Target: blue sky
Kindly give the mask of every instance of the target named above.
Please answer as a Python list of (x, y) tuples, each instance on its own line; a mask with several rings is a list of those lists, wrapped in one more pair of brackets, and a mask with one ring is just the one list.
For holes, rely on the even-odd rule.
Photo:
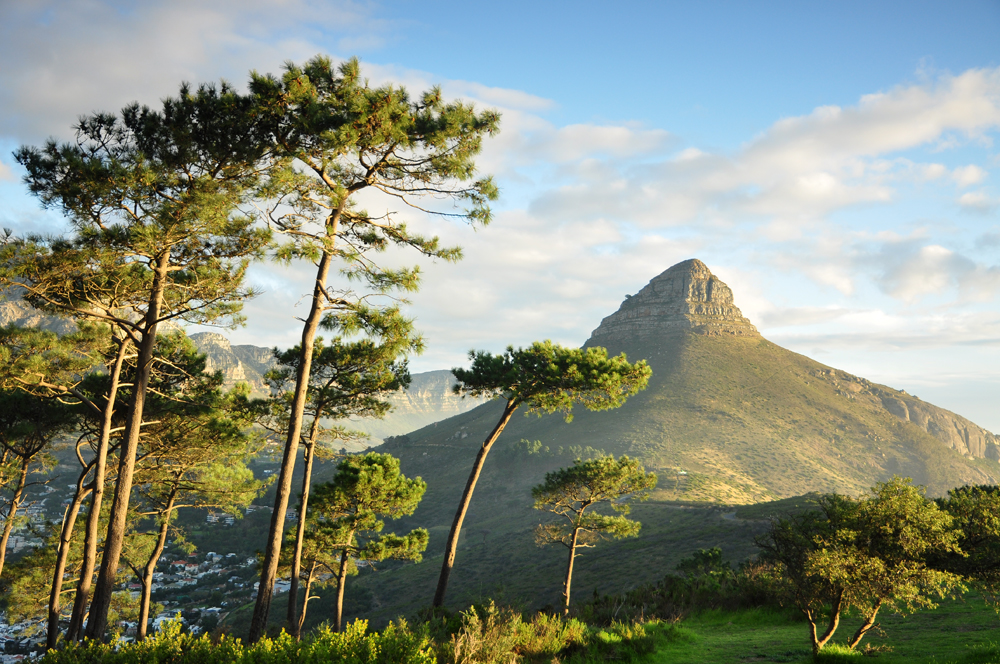
[[(283, 62), (326, 53), (337, 59), (357, 54), (372, 82), (396, 81), (415, 94), (430, 85), (503, 112), (502, 132), (483, 150), (482, 169), (495, 174), (503, 194), (492, 226), (476, 231), (415, 217), (410, 221), (467, 250), (459, 265), (425, 265), (424, 287), (410, 306), (429, 348), (411, 364), (417, 370), (455, 366), (472, 347), (494, 350), (544, 337), (578, 345), (621, 300), (677, 261), (698, 256), (735, 290), (737, 303), (769, 339), (826, 363), (908, 391), (1000, 432), (1000, 163), (996, 143), (1000, 126), (1000, 2), (624, 2), (381, 2), (116, 2), (43, 0), (0, 4), (0, 224), (19, 230), (59, 231), (63, 223), (27, 198), (9, 151), (52, 135), (66, 139), (76, 115), (171, 95), (181, 81), (244, 80), (249, 69), (277, 72)], [(267, 292), (247, 306), (249, 325), (232, 333), (234, 342), (285, 346), (294, 343), (308, 269), (259, 266), (253, 280)]]

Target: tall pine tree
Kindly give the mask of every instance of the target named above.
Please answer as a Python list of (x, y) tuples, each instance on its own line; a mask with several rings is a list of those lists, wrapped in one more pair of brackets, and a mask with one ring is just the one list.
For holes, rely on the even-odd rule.
[[(278, 255), (285, 260), (305, 259), (317, 266), (309, 310), (302, 331), (296, 377), (270, 529), (265, 547), (258, 593), (250, 630), (251, 642), (265, 634), (279, 561), (294, 466), (301, 438), (316, 335), (323, 318), (332, 318), (339, 329), (360, 325), (371, 313), (369, 302), (373, 295), (392, 295), (417, 289), (418, 269), (390, 269), (376, 261), (376, 254), (392, 246), (412, 249), (425, 256), (455, 261), (460, 255), (459, 249), (442, 247), (436, 239), (415, 234), (397, 214), (372, 215), (356, 206), (356, 195), (369, 191), (415, 210), (456, 217), (475, 225), (490, 222), (489, 203), (498, 193), (490, 177), (476, 179), (475, 162), (483, 137), (498, 130), (499, 116), (494, 111), (477, 112), (470, 104), (446, 102), (437, 87), (412, 100), (405, 89), (394, 86), (372, 87), (361, 77), (359, 61), (351, 59), (335, 69), (328, 58), (316, 57), (303, 66), (289, 65), (281, 78), (255, 75), (250, 86), (268, 108), (283, 111), (275, 136), (281, 159), (271, 172), (271, 226), (289, 239)], [(464, 210), (449, 212), (421, 205), (421, 201), (443, 199), (466, 205)], [(345, 288), (331, 287), (331, 273), (338, 265), (347, 278)], [(363, 284), (362, 291), (355, 291), (350, 284)]]

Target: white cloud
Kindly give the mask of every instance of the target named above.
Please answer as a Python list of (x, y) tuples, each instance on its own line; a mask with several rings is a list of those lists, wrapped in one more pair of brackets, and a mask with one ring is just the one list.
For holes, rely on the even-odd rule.
[(961, 187), (966, 187), (981, 183), (987, 177), (987, 172), (983, 169), (976, 165), (967, 165), (967, 166), (956, 168), (952, 173), (953, 180)]
[(77, 116), (96, 111), (114, 111), (134, 100), (149, 104), (174, 93), (182, 81), (197, 83), (225, 78), (240, 86), (246, 81), (250, 68), (277, 72), (285, 59), (302, 60), (324, 50), (321, 29), (350, 34), (354, 39), (381, 38), (392, 28), (373, 19), (364, 5), (344, 1), (287, 0), (277, 3), (260, 0), (225, 0), (213, 3), (179, 0), (167, 3), (150, 1), (131, 3), (95, 2), (84, 0), (43, 0), (29, 3), (7, 2), (0, 4), (0, 89), (0, 134), (17, 137), (20, 142), (36, 142), (51, 134), (66, 138)]
[(964, 281), (977, 268), (973, 262), (940, 245), (928, 245), (917, 248), (910, 243), (883, 246), (883, 256), (887, 264), (880, 279), (880, 284), (884, 291), (893, 296), (908, 302), (913, 302), (925, 295), (939, 293)]
[(7, 164), (0, 160), (0, 181), (16, 182), (17, 179), (12, 170)]
[(984, 191), (978, 191), (964, 193), (959, 197), (957, 202), (962, 209), (966, 211), (981, 214), (989, 214), (996, 210), (1000, 203), (1000, 199), (992, 197)]
[[(561, 218), (616, 217), (652, 226), (687, 224), (709, 219), (737, 221), (781, 219), (802, 224), (825, 218), (831, 213), (851, 206), (889, 203), (896, 199), (895, 180), (936, 180), (948, 172), (943, 164), (916, 164), (899, 156), (902, 151), (940, 146), (944, 140), (981, 139), (1000, 126), (1000, 68), (971, 70), (957, 76), (944, 76), (928, 83), (899, 87), (882, 93), (863, 96), (855, 107), (820, 107), (807, 115), (780, 120), (733, 154), (710, 153), (691, 146), (670, 158), (638, 167), (605, 161), (601, 171), (577, 169), (575, 182), (554, 187), (539, 195), (531, 209)], [(985, 171), (971, 164), (952, 173), (956, 183), (966, 186), (985, 177)]]

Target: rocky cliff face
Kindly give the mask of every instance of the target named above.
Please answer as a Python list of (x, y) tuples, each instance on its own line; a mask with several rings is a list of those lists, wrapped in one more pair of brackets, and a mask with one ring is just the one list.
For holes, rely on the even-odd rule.
[(881, 389), (877, 392), (883, 407), (903, 422), (912, 422), (967, 457), (984, 458), (1000, 461), (1000, 437), (956, 414), (920, 400), (902, 391)]
[[(481, 399), (460, 398), (451, 391), (455, 381), (449, 369), (413, 374), (410, 388), (389, 397), (393, 410), (382, 420), (356, 420), (351, 422), (351, 427), (363, 431), (376, 439), (402, 435), (437, 421), (466, 411), (482, 403)], [(222, 371), (227, 389), (239, 382), (248, 383), (254, 396), (265, 396), (269, 391), (263, 375), (275, 365), (272, 350), (252, 345), (232, 346), (225, 336), (215, 333), (198, 333), (190, 336), (200, 351), (207, 355), (207, 371)]]
[[(605, 318), (587, 342), (587, 346), (607, 345), (617, 348), (637, 343), (655, 343), (656, 337), (666, 337), (682, 332), (713, 336), (759, 337), (758, 331), (736, 306), (731, 289), (714, 275), (701, 260), (691, 259), (674, 265), (653, 279), (635, 296), (627, 297), (617, 312)], [(951, 412), (920, 400), (902, 391), (880, 385), (835, 369), (821, 371), (816, 377), (833, 383), (835, 388), (851, 398), (865, 399), (884, 409), (903, 422), (911, 422), (966, 457), (987, 458), (1000, 461), (1000, 437)]]
[(704, 263), (696, 259), (690, 259), (673, 266), (653, 279), (634, 296), (628, 296), (617, 312), (605, 318), (586, 344), (592, 346), (619, 343), (627, 339), (664, 336), (687, 331), (704, 335), (760, 336), (758, 331), (734, 304), (732, 291), (728, 286), (712, 274)]
[(40, 328), (63, 334), (71, 333), (75, 328), (74, 324), (69, 320), (45, 314), (33, 308), (17, 297), (9, 297), (9, 293), (0, 293), (0, 326), (17, 325), (23, 327)]
[(244, 382), (249, 385), (254, 396), (265, 396), (269, 391), (263, 375), (276, 364), (270, 349), (249, 345), (232, 346), (226, 337), (217, 333), (206, 332), (193, 334), (190, 337), (200, 352), (205, 354), (207, 358), (206, 370), (210, 372), (222, 371), (226, 387), (230, 388), (237, 383)]

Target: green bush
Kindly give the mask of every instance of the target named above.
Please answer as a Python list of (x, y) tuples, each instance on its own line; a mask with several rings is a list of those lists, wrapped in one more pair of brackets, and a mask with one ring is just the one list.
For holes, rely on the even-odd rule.
[(339, 634), (324, 627), (300, 642), (284, 633), (274, 639), (264, 638), (252, 645), (245, 645), (238, 639), (224, 637), (214, 640), (205, 635), (197, 637), (182, 633), (180, 621), (170, 621), (158, 633), (141, 642), (131, 643), (114, 642), (110, 644), (91, 642), (50, 651), (40, 660), (45, 664), (316, 664), (320, 662), (334, 664), (432, 664), (436, 662), (433, 645), (425, 628), (411, 630), (405, 621), (394, 622), (380, 633), (368, 633), (366, 621), (357, 620)]
[(828, 644), (821, 649), (814, 657), (814, 661), (820, 664), (859, 664), (863, 655), (860, 650), (853, 650), (844, 645), (836, 644)]
[(659, 643), (680, 638), (682, 630), (673, 625), (615, 622), (605, 629), (593, 629), (576, 619), (541, 613), (526, 619), (520, 612), (490, 603), (453, 615), (444, 615), (413, 629), (403, 620), (391, 624), (379, 633), (368, 632), (366, 620), (354, 621), (341, 634), (322, 627), (299, 642), (284, 632), (274, 638), (264, 638), (250, 646), (224, 635), (214, 638), (184, 634), (180, 620), (167, 622), (158, 633), (141, 642), (83, 643), (48, 652), (40, 661), (44, 664), (437, 664), (497, 664), (558, 662), (584, 664), (609, 661), (628, 662), (639, 661), (654, 651)]

